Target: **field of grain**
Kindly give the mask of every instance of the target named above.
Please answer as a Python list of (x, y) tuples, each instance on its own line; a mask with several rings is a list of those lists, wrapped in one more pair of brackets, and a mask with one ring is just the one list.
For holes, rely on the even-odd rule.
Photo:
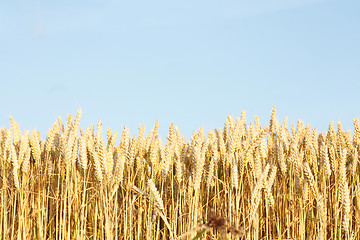
[(201, 128), (193, 133), (191, 139), (186, 140), (175, 125), (170, 125), (167, 139), (160, 139), (158, 135), (158, 121), (149, 132), (141, 125), (137, 136), (130, 136), (129, 131), (125, 126), (121, 134), (107, 130), (107, 139), (103, 139), (102, 123), (98, 122), (96, 128), (80, 129), (81, 109), (74, 118), (68, 114), (65, 124), (59, 117), (42, 142), (39, 131), (21, 131), (16, 121), (10, 116), (11, 128), (0, 128), (0, 239), (360, 239), (360, 179), (359, 175), (360, 127), (358, 119), (354, 119), (354, 132), (344, 131), (341, 124), (330, 123), (328, 131), (321, 133), (300, 121), (288, 128), (286, 119), (280, 124), (273, 107), (269, 126), (261, 126), (256, 116), (254, 123), (246, 124), (245, 112), (237, 119), (228, 117), (223, 128), (206, 132)]

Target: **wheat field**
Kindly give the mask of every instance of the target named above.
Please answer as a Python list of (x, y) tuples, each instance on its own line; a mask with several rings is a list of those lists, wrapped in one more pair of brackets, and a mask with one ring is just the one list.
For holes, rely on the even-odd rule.
[(85, 130), (79, 128), (82, 113), (80, 108), (75, 117), (68, 115), (65, 124), (59, 116), (42, 142), (40, 133), (36, 130), (22, 132), (17, 122), (10, 116), (11, 128), (0, 128), (0, 239), (268, 239), (360, 239), (360, 180), (359, 173), (360, 127), (358, 119), (354, 119), (354, 131), (344, 131), (340, 122), (336, 126), (331, 122), (327, 132), (321, 133), (300, 121), (288, 128), (286, 119), (280, 124), (273, 107), (269, 126), (262, 126), (256, 116), (254, 123), (246, 124), (246, 115), (243, 110), (240, 118), (227, 117), (224, 127), (204, 132), (203, 128), (193, 132), (191, 139), (186, 140), (174, 124), (170, 125), (167, 140), (160, 139), (158, 132), (159, 123), (155, 122), (154, 128), (146, 132), (145, 126), (140, 126), (137, 136), (130, 136), (129, 130), (125, 126), (121, 134), (107, 130), (107, 139), (103, 138), (102, 122)]

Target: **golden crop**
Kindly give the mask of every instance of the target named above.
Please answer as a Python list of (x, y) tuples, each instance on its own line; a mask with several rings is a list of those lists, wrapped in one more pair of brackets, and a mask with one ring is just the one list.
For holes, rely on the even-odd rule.
[(95, 131), (93, 126), (85, 130), (79, 129), (81, 109), (74, 119), (69, 114), (65, 125), (59, 117), (48, 133), (45, 141), (41, 141), (39, 132), (35, 130), (21, 132), (18, 124), (10, 116), (11, 128), (0, 128), (0, 239), (248, 239), (360, 239), (360, 202), (359, 175), (360, 127), (358, 119), (354, 119), (354, 133), (344, 131), (341, 124), (331, 123), (327, 132), (321, 133), (300, 121), (288, 130), (286, 120), (280, 125), (273, 109), (269, 126), (260, 126), (258, 118), (247, 126), (244, 111), (238, 120), (228, 116), (223, 129), (210, 130), (206, 135), (202, 128), (193, 134), (190, 141), (185, 140), (176, 126), (171, 123), (166, 141), (162, 142), (158, 135), (158, 123), (145, 135), (145, 127), (140, 126), (138, 135), (132, 137), (125, 126), (117, 145), (117, 132), (107, 131), (107, 140), (102, 138), (102, 123), (98, 122)]

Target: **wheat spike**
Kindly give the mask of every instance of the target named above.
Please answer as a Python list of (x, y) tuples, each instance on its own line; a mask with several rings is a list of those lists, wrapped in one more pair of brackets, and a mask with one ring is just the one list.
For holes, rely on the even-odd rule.
[(250, 213), (249, 218), (251, 223), (253, 219), (253, 218), (258, 207), (260, 201), (261, 191), (264, 186), (265, 180), (267, 178), (269, 170), (270, 170), (270, 166), (271, 165), (267, 164), (264, 170), (258, 180), (255, 187), (252, 192), (251, 195)]
[(276, 116), (276, 110), (275, 106), (273, 106), (271, 114), (270, 127), (270, 132), (274, 133), (277, 132), (278, 128), (279, 128), (279, 124), (277, 119)]
[(234, 158), (233, 161), (231, 168), (231, 174), (232, 186), (236, 188), (234, 189), (237, 189), (239, 185), (239, 181), (238, 166), (236, 158)]
[(205, 148), (203, 143), (202, 145), (199, 141), (199, 143), (195, 145), (194, 150), (194, 154), (195, 168), (193, 172), (194, 186), (194, 190), (196, 190), (200, 188), (200, 184), (202, 179), (204, 165), (205, 163)]
[(310, 186), (310, 188), (312, 192), (316, 199), (318, 197), (319, 193), (317, 187), (316, 188), (317, 184), (316, 183), (313, 175), (309, 165), (308, 162), (306, 162), (303, 164), (304, 168), (304, 173), (307, 181)]
[(321, 163), (323, 164), (325, 172), (328, 178), (330, 177), (332, 173), (331, 169), (330, 160), (329, 158), (327, 146), (323, 143), (322, 142), (320, 149), (320, 155)]
[(163, 212), (165, 212), (165, 210), (164, 206), (163, 201), (158, 190), (157, 189), (152, 179), (149, 179), (148, 182), (148, 184), (150, 191), (154, 196), (156, 206)]
[(30, 143), (32, 151), (32, 154), (36, 162), (40, 162), (41, 158), (40, 160), (41, 153), (40, 144), (38, 137), (38, 134), (36, 130), (34, 128), (30, 137)]
[(17, 145), (19, 144), (21, 137), (21, 133), (19, 124), (16, 122), (12, 116), (9, 117), (11, 122), (11, 127), (13, 138), (14, 144)]
[(276, 177), (277, 171), (277, 167), (275, 166), (273, 166), (269, 175), (269, 179), (266, 181), (265, 185), (266, 195), (266, 199), (271, 207), (275, 207), (274, 206), (275, 201), (273, 196), (271, 192), (271, 189), (274, 183)]
[(103, 175), (102, 171), (101, 164), (97, 151), (95, 149), (94, 144), (94, 140), (90, 137), (88, 138), (87, 139), (87, 146), (91, 155), (93, 160), (93, 164), (95, 169), (95, 175), (97, 180), (101, 183), (103, 179)]
[(360, 127), (359, 120), (358, 118), (354, 118), (353, 121), (354, 126), (353, 141), (355, 145), (358, 149), (359, 151), (360, 149)]

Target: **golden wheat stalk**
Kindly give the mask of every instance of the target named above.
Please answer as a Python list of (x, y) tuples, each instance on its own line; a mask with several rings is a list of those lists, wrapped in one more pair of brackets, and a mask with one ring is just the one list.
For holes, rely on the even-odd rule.
[[(145, 126), (140, 125), (138, 135), (130, 137), (129, 130), (125, 126), (120, 138), (120, 144), (116, 145), (117, 132), (107, 129), (107, 143), (102, 139), (102, 122), (97, 122), (97, 132), (92, 124), (87, 130), (80, 129), (81, 108), (74, 117), (67, 115), (65, 126), (59, 117), (42, 140), (37, 130), (20, 132), (20, 126), (10, 117), (11, 128), (0, 128), (0, 225), (0, 239), (145, 239), (174, 239), (178, 236), (188, 237), (198, 231), (194, 238), (223, 239), (261, 239), (360, 239), (360, 179), (359, 168), (360, 134), (359, 119), (354, 119), (354, 136), (339, 123), (336, 130), (332, 121), (326, 133), (320, 133), (300, 120), (288, 130), (287, 119), (279, 126), (274, 106), (269, 126), (262, 126), (257, 116), (254, 122), (247, 125), (245, 111), (239, 119), (228, 116), (223, 129), (209, 130), (207, 136), (202, 128), (194, 132), (189, 141), (184, 139), (179, 130), (174, 124), (170, 125), (167, 139), (163, 144), (159, 134), (159, 121), (146, 135)], [(240, 233), (247, 229), (247, 238)]]

